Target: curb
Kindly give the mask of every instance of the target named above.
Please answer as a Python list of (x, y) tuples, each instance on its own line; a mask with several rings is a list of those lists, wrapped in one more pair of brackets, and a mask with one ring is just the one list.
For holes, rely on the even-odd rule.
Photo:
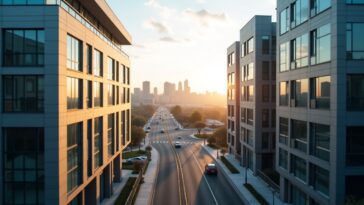
[[(227, 180), (231, 186), (233, 188), (240, 198), (244, 203), (245, 204), (251, 204), (240, 191), (236, 185), (228, 175), (226, 172), (227, 171), (226, 168), (219, 164), (222, 163), (221, 160), (215, 158), (206, 148), (206, 147), (201, 145), (201, 146), (217, 163), (216, 163), (220, 169), (220, 170), (224, 170), (222, 172), (224, 176)], [(257, 202), (256, 200), (257, 204), (259, 204), (258, 200)]]

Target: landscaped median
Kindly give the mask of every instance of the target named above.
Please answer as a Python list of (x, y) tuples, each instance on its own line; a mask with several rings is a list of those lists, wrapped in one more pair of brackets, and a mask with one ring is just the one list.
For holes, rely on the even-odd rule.
[(245, 183), (244, 186), (256, 199), (261, 205), (269, 205), (269, 204), (260, 193), (258, 193), (254, 187), (250, 184), (249, 183)]
[(114, 205), (124, 205), (126, 202), (130, 194), (137, 179), (137, 177), (129, 177), (129, 178), (126, 183), (117, 199)]
[(221, 156), (220, 159), (229, 170), (232, 174), (238, 174), (240, 173), (239, 170), (234, 167), (225, 157), (226, 156)]

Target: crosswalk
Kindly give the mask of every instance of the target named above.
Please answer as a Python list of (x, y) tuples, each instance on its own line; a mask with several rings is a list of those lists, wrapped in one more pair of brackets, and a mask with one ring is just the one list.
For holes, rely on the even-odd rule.
[[(155, 140), (157, 141), (151, 141), (152, 144), (166, 144), (170, 142), (168, 141), (159, 141)], [(182, 144), (192, 144), (199, 143), (197, 141), (178, 141)]]

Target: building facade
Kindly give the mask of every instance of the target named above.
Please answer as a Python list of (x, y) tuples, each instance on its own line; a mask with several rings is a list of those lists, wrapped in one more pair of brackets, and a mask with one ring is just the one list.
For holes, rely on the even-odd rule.
[(228, 85), (227, 92), (227, 106), (228, 110), (227, 123), (228, 127), (227, 128), (228, 152), (236, 157), (241, 162), (241, 155), (240, 132), (240, 100), (239, 96), (240, 92), (240, 63), (239, 59), (240, 53), (240, 42), (234, 42), (227, 50), (227, 81)]
[(131, 45), (131, 37), (113, 12), (104, 0), (79, 1), (75, 0), (57, 0), (12, 1), (0, 0), (0, 63), (1, 109), (0, 154), (2, 159), (0, 165), (0, 204), (99, 204), (113, 194), (113, 182), (120, 182), (122, 161), (121, 152), (130, 143), (130, 67), (129, 58), (121, 49), (121, 45)]
[(276, 112), (275, 101), (276, 97), (275, 93), (275, 82), (276, 64), (275, 60), (276, 36), (276, 23), (272, 22), (271, 16), (254, 16), (240, 31), (240, 90), (239, 96), (240, 104), (240, 136), (243, 164), (257, 174), (267, 171), (271, 171), (274, 169), (275, 145), (275, 119)]
[(276, 169), (280, 174), (280, 194), (283, 201), (295, 204), (344, 204), (349, 201), (363, 200), (364, 192), (361, 186), (364, 182), (364, 113), (364, 62), (364, 43), (361, 35), (364, 30), (364, 2), (352, 0), (277, 0), (277, 7), (278, 24), (277, 29), (277, 49), (278, 53), (277, 70), (277, 135)]

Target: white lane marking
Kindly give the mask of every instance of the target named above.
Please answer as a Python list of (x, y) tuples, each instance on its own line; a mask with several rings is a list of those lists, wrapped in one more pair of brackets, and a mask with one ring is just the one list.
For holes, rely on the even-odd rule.
[(210, 185), (209, 184), (203, 171), (193, 151), (192, 154), (198, 166), (198, 168), (199, 168), (206, 183), (210, 192), (211, 193), (213, 198), (216, 205), (218, 205), (218, 203), (214, 194), (212, 190)]

